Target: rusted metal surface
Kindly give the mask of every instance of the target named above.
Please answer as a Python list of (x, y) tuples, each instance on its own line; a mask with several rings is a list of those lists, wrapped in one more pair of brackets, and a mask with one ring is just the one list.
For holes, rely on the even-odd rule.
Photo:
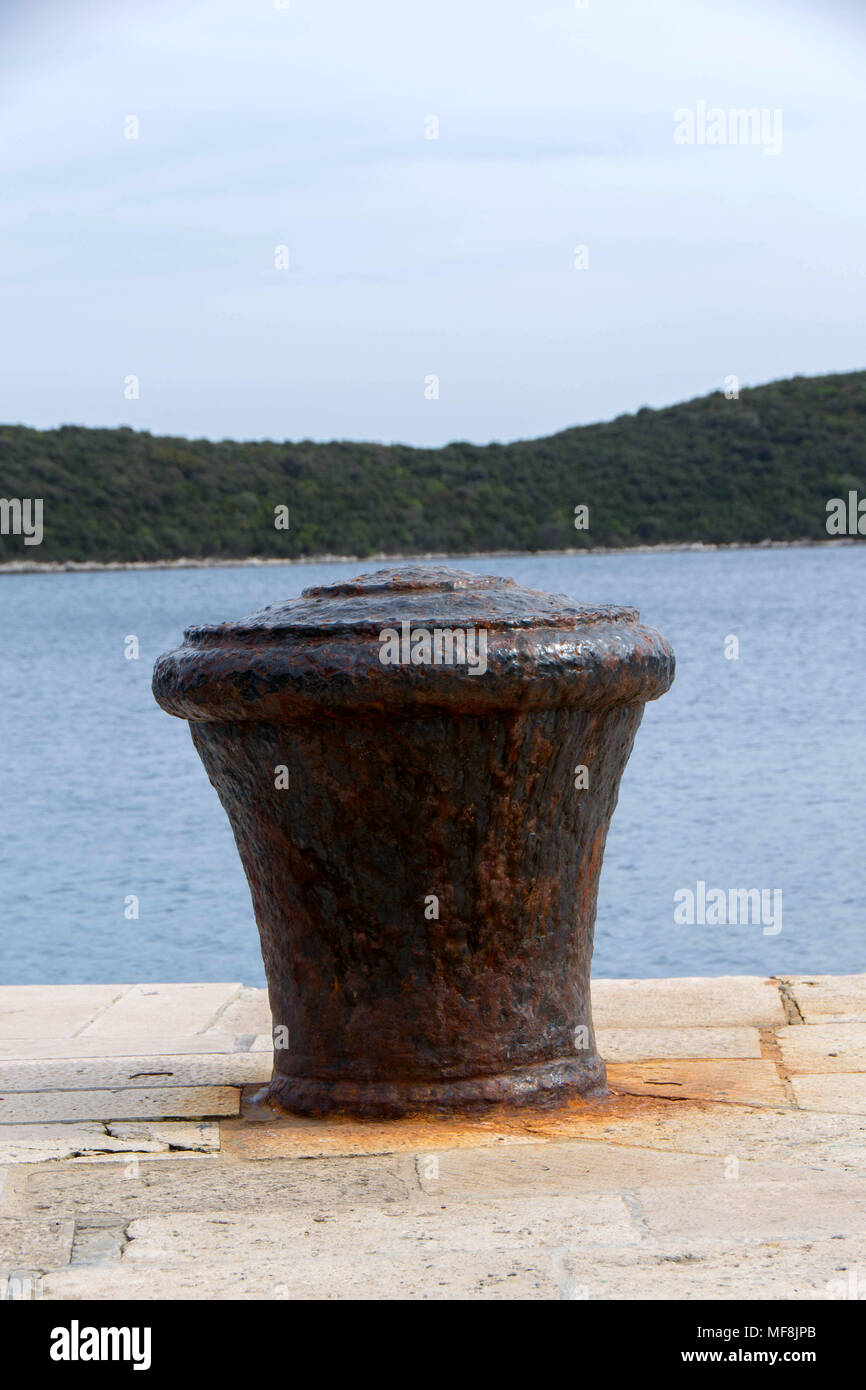
[[(589, 1001), (589, 974), (599, 875), (608, 825), (645, 702), (666, 692), (674, 676), (673, 653), (659, 634), (640, 625), (634, 609), (581, 607), (568, 599), (518, 588), (512, 581), (439, 568), (405, 567), (319, 588), (236, 623), (187, 629), (185, 645), (157, 660), (153, 692), (164, 710), (190, 721), (193, 740), (231, 822), (253, 897), (278, 1042), (268, 1104), (291, 1111), (383, 1116), (606, 1093), (604, 1064), (596, 1052)], [(476, 661), (433, 664), (423, 633), (462, 630)], [(400, 634), (398, 664), (383, 664), (383, 631)]]

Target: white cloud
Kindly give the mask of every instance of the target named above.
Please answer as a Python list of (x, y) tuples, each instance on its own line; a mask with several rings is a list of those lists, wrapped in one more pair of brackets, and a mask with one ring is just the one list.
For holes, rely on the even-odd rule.
[[(752, 0), (719, 6), (694, 0), (591, 0), (587, 11), (547, 0), (440, 0), (434, 7), (411, 0), (293, 0), (281, 11), (264, 0), (77, 6), (10, 9), (2, 100), (5, 252), (0, 269), (7, 332), (0, 417), (43, 426), (69, 421), (222, 437), (398, 438), (420, 443), (533, 435), (714, 389), (729, 371), (748, 381), (861, 366), (863, 309), (862, 232), (863, 25), (840, 4), (818, 12)], [(768, 159), (759, 148), (675, 146), (672, 113), (697, 102), (783, 110), (782, 154)], [(130, 371), (142, 376), (141, 401), (125, 402), (121, 380)], [(571, 268), (576, 243), (590, 245), (590, 269)], [(423, 376), (441, 376), (440, 400), (424, 400)], [(276, 244), (290, 246), (290, 270), (272, 268)], [(423, 139), (427, 115), (440, 118), (440, 139)], [(123, 119), (140, 119), (140, 139), (124, 140)]]

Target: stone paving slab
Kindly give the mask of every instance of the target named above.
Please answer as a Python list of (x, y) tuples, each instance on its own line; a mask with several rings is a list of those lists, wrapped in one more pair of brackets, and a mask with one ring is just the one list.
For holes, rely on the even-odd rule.
[(121, 997), (128, 987), (121, 985), (70, 985), (66, 986), (3, 986), (0, 990), (0, 1037), (41, 1041), (48, 1039), (66, 1040), (74, 1036)]
[(219, 1126), (216, 1122), (200, 1121), (189, 1122), (179, 1121), (121, 1121), (105, 1124), (108, 1135), (117, 1142), (132, 1146), (137, 1145), (139, 1152), (143, 1143), (158, 1145), (160, 1150), (191, 1150), (209, 1152), (218, 1150), (220, 1146)]
[[(562, 1247), (530, 1254), (445, 1252), (430, 1260), (414, 1255), (366, 1257), (361, 1276), (351, 1254), (277, 1256), (243, 1265), (179, 1265), (157, 1272), (150, 1267), (121, 1264), (116, 1270), (68, 1268), (43, 1279), (44, 1296), (50, 1299), (100, 1298), (203, 1300), (411, 1300), (551, 1301), (737, 1299), (778, 1300), (856, 1297), (857, 1284), (845, 1283), (866, 1267), (861, 1245), (855, 1258), (849, 1246), (815, 1242), (802, 1246), (753, 1246), (743, 1255), (728, 1250), (697, 1257), (686, 1250), (667, 1255), (631, 1249), (626, 1256)], [(840, 1261), (858, 1258), (860, 1263), (846, 1268)]]
[(0, 1269), (7, 1271), (22, 1269), (39, 1269), (60, 1266), (68, 1262), (70, 1258), (74, 1227), (74, 1221), (68, 1219), (52, 1220), (24, 1220), (0, 1216)]
[(838, 1073), (833, 1074), (807, 1075), (792, 1077), (791, 1082), (798, 1106), (805, 1110), (826, 1111), (866, 1116), (866, 1073)]
[(789, 1076), (797, 1074), (847, 1072), (866, 1072), (866, 1022), (825, 1023), (781, 1030), (777, 1036), (785, 1068)]
[[(484, 1194), (496, 1195), (561, 1197), (582, 1188), (598, 1194), (610, 1191), (634, 1191), (645, 1185), (664, 1190), (700, 1184), (705, 1188), (725, 1188), (732, 1182), (783, 1181), (794, 1186), (813, 1182), (814, 1174), (804, 1169), (792, 1171), (784, 1162), (743, 1158), (732, 1166), (727, 1156), (667, 1152), (635, 1146), (623, 1149), (601, 1141), (564, 1141), (560, 1143), (480, 1150), (457, 1150), (440, 1153), (432, 1163), (432, 1155), (418, 1155), (415, 1164), (419, 1188), (427, 1195), (450, 1201)], [(839, 1174), (831, 1174), (832, 1181), (843, 1181)]]
[(76, 1228), (70, 1259), (71, 1266), (93, 1266), (114, 1265), (124, 1253), (127, 1243), (126, 1231), (121, 1224), (111, 1227)]
[(272, 1037), (268, 1034), (257, 1037), (251, 1034), (240, 1035), (215, 1031), (199, 1034), (166, 1036), (154, 1035), (127, 1035), (120, 1037), (94, 1035), (78, 1036), (66, 1039), (36, 1039), (0, 1038), (0, 1080), (7, 1074), (6, 1067), (9, 1062), (47, 1061), (101, 1058), (128, 1058), (162, 1056), (210, 1056), (243, 1051), (273, 1051)]
[(0, 1128), (0, 1164), (34, 1163), (93, 1154), (132, 1153), (164, 1153), (186, 1149), (209, 1152), (219, 1150), (219, 1125), (212, 1121), (159, 1121), (101, 1123), (93, 1121), (8, 1125)]
[(216, 1021), (206, 1032), (218, 1031), (244, 1035), (272, 1034), (272, 1022), (267, 989), (244, 987), (232, 1002), (225, 1008)]
[(45, 1298), (384, 1299), (859, 1298), (866, 1289), (866, 976), (595, 982), (593, 1004), (600, 1044), (608, 1059), (612, 1095), (600, 1101), (385, 1122), (274, 1116), (252, 1098), (269, 1069), (271, 1042), (266, 993), (234, 984), (131, 986), (0, 989), (0, 1205), (0, 1279), (6, 1288), (24, 1270)]
[[(866, 1174), (866, 1117), (769, 1107), (723, 1106), (709, 1102), (669, 1101), (646, 1097), (628, 1096), (602, 1105), (551, 1113), (533, 1128), (553, 1141), (581, 1138), (603, 1142), (608, 1146), (656, 1148), (671, 1153), (712, 1154), (737, 1161), (783, 1159), (787, 1164), (805, 1166), (808, 1170), (832, 1168)], [(223, 1145), (230, 1149), (236, 1140), (232, 1121), (222, 1125)]]
[(766, 1243), (779, 1240), (803, 1242), (813, 1239), (840, 1237), (866, 1230), (866, 1178), (813, 1174), (807, 1177), (803, 1172), (798, 1189), (790, 1180), (754, 1181), (746, 1177), (714, 1184), (710, 1200), (706, 1185), (637, 1187), (636, 1199), (649, 1236), (661, 1240), (687, 1241), (695, 1253), (709, 1247)]
[(237, 1119), (220, 1122), (222, 1151), (246, 1163), (293, 1157), (316, 1158), (407, 1152), (430, 1154), (446, 1150), (497, 1148), (579, 1138), (603, 1142), (606, 1146), (658, 1148), (668, 1152), (722, 1155), (740, 1160), (777, 1158), (809, 1168), (836, 1168), (846, 1171), (866, 1171), (866, 1120), (841, 1114), (736, 1106), (724, 1109), (715, 1103), (626, 1095), (587, 1106), (576, 1102), (554, 1110), (527, 1110), (508, 1115), (501, 1111), (475, 1119), (405, 1120), (398, 1124), (292, 1118), (252, 1124)]
[(842, 976), (786, 976), (785, 980), (802, 1016), (803, 1021), (808, 1024), (832, 1020), (838, 1023), (849, 1022), (866, 1023), (866, 974)]
[(386, 1121), (363, 1121), (337, 1116), (326, 1118), (257, 1116), (254, 1123), (244, 1119), (222, 1121), (220, 1127), (222, 1149), (244, 1163), (281, 1158), (323, 1158), (438, 1150), (452, 1148), (526, 1144), (546, 1135), (546, 1112), (524, 1109), (511, 1113), (498, 1106), (492, 1112), (469, 1117), (407, 1117), (396, 1124)]
[(639, 1063), (617, 1064), (608, 1066), (608, 1081), (611, 1089), (619, 1093), (647, 1094), (676, 1099), (704, 1099), (727, 1103), (783, 1105), (788, 1101), (783, 1082), (773, 1060), (742, 1060), (665, 1060)]
[(482, 1177), (459, 1197), (442, 1191), (425, 1204), (417, 1201), (382, 1209), (373, 1203), (337, 1212), (305, 1204), (255, 1211), (188, 1212), (139, 1219), (127, 1225), (126, 1263), (147, 1262), (163, 1268), (178, 1264), (254, 1263), (259, 1255), (271, 1259), (285, 1249), (315, 1241), (323, 1257), (352, 1247), (361, 1262), (373, 1254), (400, 1254), (414, 1244), (430, 1257), (457, 1250), (483, 1255), (497, 1251), (527, 1252), (569, 1246), (601, 1252), (641, 1247), (663, 1253), (677, 1252), (685, 1246), (694, 1254), (779, 1241), (804, 1244), (811, 1239), (846, 1238), (846, 1222), (853, 1214), (858, 1232), (863, 1230), (866, 1183), (836, 1178), (809, 1183), (803, 1177), (798, 1202), (779, 1181), (714, 1181), (709, 1188), (705, 1184), (594, 1190), (591, 1183), (582, 1194), (503, 1192), (491, 1198)]
[(549, 1201), (539, 1198), (486, 1200), (477, 1198), (456, 1208), (418, 1208), (390, 1213), (371, 1207), (339, 1213), (286, 1210), (215, 1215), (201, 1213), (144, 1219), (130, 1223), (125, 1261), (130, 1264), (148, 1262), (164, 1268), (176, 1264), (252, 1263), (259, 1253), (272, 1257), (293, 1244), (315, 1239), (323, 1254), (353, 1246), (360, 1260), (388, 1253), (398, 1256), (415, 1246), (430, 1260), (447, 1251), (461, 1250), (479, 1255), (556, 1245), (567, 1239), (599, 1247), (636, 1245), (641, 1240), (620, 1194), (592, 1194)]
[(762, 1055), (759, 1029), (752, 1027), (699, 1027), (596, 1028), (597, 1047), (609, 1064), (646, 1061), (660, 1059), (724, 1059), (729, 1058), (760, 1059)]
[(821, 1300), (856, 1298), (862, 1291), (866, 1260), (865, 1242), (848, 1240), (791, 1244), (782, 1242), (694, 1254), (687, 1245), (664, 1252), (631, 1246), (624, 1251), (585, 1249), (559, 1242), (549, 1249), (532, 1251), (438, 1252), (434, 1259), (422, 1253), (367, 1254), (360, 1270), (352, 1252), (282, 1251), (244, 1263), (177, 1265), (158, 1270), (148, 1265), (123, 1262), (110, 1269), (68, 1268), (46, 1276), (42, 1285), (45, 1298), (221, 1300), (250, 1299), (271, 1301), (355, 1299), (366, 1300), (602, 1301), (627, 1299), (674, 1300), (714, 1299)]
[(0, 1102), (0, 1138), (6, 1124), (36, 1123), (101, 1119), (105, 1121), (127, 1119), (197, 1118), (238, 1114), (241, 1093), (240, 1088), (228, 1086), (191, 1086), (185, 1087), (108, 1089), (98, 1090), (7, 1092)]
[(27, 1092), (117, 1090), (146, 1088), (262, 1085), (270, 1080), (272, 1072), (272, 1054), (268, 1051), (232, 1051), (216, 1054), (146, 1054), (142, 1056), (68, 1059), (58, 1058), (29, 1061), (3, 1059), (0, 1068), (4, 1096)]
[(618, 1257), (597, 1258), (594, 1252), (567, 1250), (563, 1262), (570, 1279), (562, 1296), (587, 1299), (712, 1300), (841, 1300), (862, 1296), (866, 1271), (866, 1240), (846, 1238), (801, 1242), (778, 1241), (723, 1248), (702, 1249), (698, 1254), (687, 1240), (664, 1251), (641, 1248)]
[(221, 1013), (242, 991), (242, 984), (193, 983), (189, 984), (139, 984), (128, 987), (110, 1007), (95, 1016), (81, 1031), (81, 1036), (95, 1036), (121, 1038), (142, 1034), (150, 1029), (165, 1036), (175, 1033), (198, 1033), (216, 1025)]
[(318, 1158), (381, 1153), (526, 1145), (538, 1139), (559, 1140), (578, 1137), (602, 1140), (608, 1145), (657, 1147), (664, 1150), (751, 1157), (777, 1157), (809, 1167), (835, 1167), (855, 1171), (866, 1170), (866, 1118), (825, 1108), (814, 1113), (786, 1105), (784, 1109), (739, 1105), (724, 1109), (714, 1103), (680, 1098), (675, 1106), (652, 1096), (624, 1095), (589, 1105), (576, 1102), (550, 1110), (524, 1109), (510, 1113), (499, 1109), (484, 1117), (440, 1119), (406, 1119), (397, 1124), (331, 1118), (326, 1121), (294, 1117), (253, 1124), (230, 1120), (220, 1123), (223, 1150), (248, 1163), (282, 1157)]
[(779, 989), (774, 982), (759, 977), (733, 976), (735, 977), (596, 980), (592, 981), (592, 1003), (593, 1019), (596, 1029), (650, 1027), (675, 1028), (748, 1026), (762, 1028), (782, 1025), (787, 1021)]
[(414, 1157), (373, 1156), (313, 1163), (306, 1161), (277, 1161), (258, 1166), (214, 1160), (204, 1154), (164, 1161), (144, 1155), (136, 1166), (121, 1163), (109, 1165), (46, 1163), (31, 1168), (11, 1197), (14, 1211), (3, 1205), (1, 1213), (42, 1220), (47, 1216), (126, 1223), (139, 1217), (177, 1214), (276, 1211), (303, 1208), (314, 1214), (348, 1211), (368, 1204), (384, 1211), (408, 1202), (419, 1190)]
[(439, 1299), (527, 1300), (563, 1298), (556, 1276), (564, 1277), (551, 1258), (541, 1255), (527, 1261), (510, 1251), (483, 1254), (451, 1252), (433, 1258), (413, 1250), (400, 1256), (369, 1254), (361, 1265), (353, 1253), (339, 1252), (323, 1257), (283, 1249), (270, 1258), (260, 1257), (253, 1263), (205, 1265), (203, 1261), (159, 1269), (124, 1261), (115, 1270), (71, 1268), (50, 1274), (42, 1282), (43, 1296), (53, 1301), (86, 1298), (148, 1300), (326, 1300), (347, 1299), (367, 1301)]

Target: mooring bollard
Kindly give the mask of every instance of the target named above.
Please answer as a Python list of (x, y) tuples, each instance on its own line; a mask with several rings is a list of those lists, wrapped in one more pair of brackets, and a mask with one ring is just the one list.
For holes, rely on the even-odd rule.
[(275, 1031), (274, 1073), (266, 1098), (273, 1107), (304, 1113), (345, 1112), (375, 1116), (533, 1101), (560, 1094), (605, 1095), (606, 1076), (592, 1030), (589, 977), (598, 884), (607, 829), (645, 702), (665, 693), (674, 676), (670, 646), (630, 608), (580, 606), (565, 597), (519, 588), (509, 579), (414, 565), (315, 588), (237, 622), (188, 628), (183, 646), (156, 661), (153, 689), (161, 708), (190, 722), (193, 741), (230, 820), (249, 883), (260, 934)]

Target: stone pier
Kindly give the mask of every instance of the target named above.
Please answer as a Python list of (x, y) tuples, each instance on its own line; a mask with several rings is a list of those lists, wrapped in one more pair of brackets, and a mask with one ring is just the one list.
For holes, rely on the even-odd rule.
[(251, 1100), (271, 1074), (271, 1024), (265, 991), (228, 983), (0, 988), (0, 1277), (8, 1297), (175, 1299), (715, 1299), (866, 1298), (866, 975), (766, 979), (754, 977), (592, 981), (592, 1003), (600, 1050), (607, 1060), (611, 1098), (455, 1119), (423, 1117), (384, 1121), (274, 1117)]

